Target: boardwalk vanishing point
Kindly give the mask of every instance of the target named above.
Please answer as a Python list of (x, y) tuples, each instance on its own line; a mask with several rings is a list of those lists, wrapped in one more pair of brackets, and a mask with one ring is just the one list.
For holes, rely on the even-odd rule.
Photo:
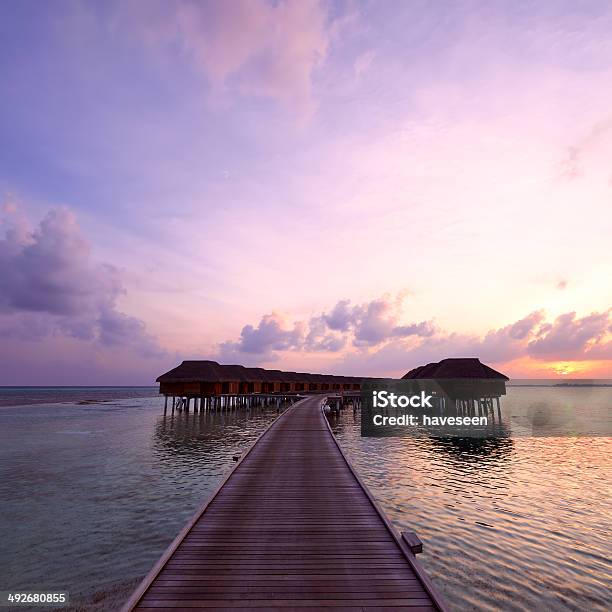
[(126, 604), (123, 611), (154, 609), (168, 610), (201, 608), (231, 610), (412, 610), (447, 610), (445, 603), (415, 558), (419, 543), (413, 534), (398, 535), (342, 452), (321, 409), (325, 395), (315, 395), (299, 401), (277, 418), (242, 458), (211, 497), (179, 534)]

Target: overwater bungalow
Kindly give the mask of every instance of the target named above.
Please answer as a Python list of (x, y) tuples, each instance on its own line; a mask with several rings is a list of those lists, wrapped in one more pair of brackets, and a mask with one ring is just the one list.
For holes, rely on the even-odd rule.
[(359, 377), (317, 374), (276, 370), (269, 370), (262, 368), (249, 368), (239, 365), (223, 365), (211, 360), (188, 360), (157, 378), (160, 385), (160, 393), (167, 396), (192, 397), (203, 397), (224, 395), (281, 394), (334, 391), (339, 392), (359, 392), (363, 378)]
[(456, 412), (468, 414), (492, 412), (495, 402), (501, 420), (500, 397), (506, 394), (506, 382), (510, 379), (505, 375), (484, 364), (477, 358), (448, 358), (440, 361), (431, 363), (412, 369), (403, 376), (401, 380), (414, 380), (425, 386), (434, 385), (442, 395), (442, 404)]

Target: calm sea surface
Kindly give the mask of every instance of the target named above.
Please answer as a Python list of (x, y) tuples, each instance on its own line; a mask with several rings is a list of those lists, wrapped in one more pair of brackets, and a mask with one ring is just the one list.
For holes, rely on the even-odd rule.
[[(116, 611), (189, 518), (233, 465), (232, 455), (245, 448), (279, 413), (274, 409), (163, 416), (162, 401), (151, 388), (0, 389), (0, 470), (0, 590), (69, 590), (74, 609)], [(610, 588), (611, 438), (551, 438), (513, 437), (511, 420), (506, 439), (465, 441), (424, 438), (360, 438), (359, 411), (345, 410), (331, 421), (344, 450), (399, 530), (414, 529), (425, 543), (425, 552), (418, 557), (456, 610), (608, 610), (612, 603)], [(509, 415), (513, 403), (540, 402), (553, 392), (570, 403), (592, 402), (612, 408), (612, 388), (510, 387), (502, 405)]]
[(156, 396), (158, 392), (158, 387), (76, 387), (0, 387), (0, 407), (40, 404), (63, 403), (73, 403), (83, 404), (106, 400)]
[[(74, 389), (67, 389), (68, 403), (26, 405), (0, 408), (0, 590), (68, 590), (73, 608), (87, 610), (117, 610), (191, 516), (208, 497), (233, 464), (233, 455), (244, 450), (280, 412), (274, 407), (229, 412), (181, 413), (163, 418), (163, 402), (154, 389), (99, 389), (79, 390), (82, 403), (74, 403)], [(11, 389), (13, 396), (39, 397), (41, 389), (22, 390), (20, 394)], [(49, 390), (56, 402), (61, 398), (61, 389)], [(5, 389), (0, 389), (0, 396), (7, 404)], [(120, 394), (128, 395), (130, 399), (116, 399)]]
[(608, 437), (526, 437), (524, 424), (519, 417), (525, 405), (550, 406), (556, 411), (562, 408), (586, 421), (591, 413), (601, 426), (604, 410), (612, 417), (612, 390), (611, 385), (594, 387), (555, 387), (536, 385), (509, 387), (502, 403), (505, 437), (494, 439), (444, 439), (428, 437), (388, 438), (364, 438), (360, 436), (360, 412), (349, 410), (330, 416), (332, 427), (349, 458), (399, 531), (415, 530), (425, 545), (419, 559), (454, 610), (573, 610), (588, 611), (612, 609), (611, 535), (612, 515), (612, 439)]

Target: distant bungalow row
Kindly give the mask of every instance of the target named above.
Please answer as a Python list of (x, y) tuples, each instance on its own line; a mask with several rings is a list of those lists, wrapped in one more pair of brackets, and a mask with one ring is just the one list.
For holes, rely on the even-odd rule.
[[(160, 384), (160, 393), (167, 396), (196, 397), (214, 396), (337, 391), (347, 392), (359, 392), (363, 381), (382, 380), (378, 378), (328, 375), (244, 367), (240, 365), (222, 365), (215, 361), (205, 360), (188, 360), (156, 379)], [(501, 379), (508, 380), (506, 376), (481, 363), (477, 358), (450, 358), (411, 370), (402, 378), (462, 378)]]
[(259, 393), (266, 394), (329, 391), (359, 391), (364, 377), (340, 376), (299, 372), (290, 372), (260, 368), (250, 368), (239, 365), (222, 365), (214, 361), (183, 361), (180, 365), (157, 378), (160, 385), (160, 393), (166, 395), (201, 397), (200, 396), (255, 394)]

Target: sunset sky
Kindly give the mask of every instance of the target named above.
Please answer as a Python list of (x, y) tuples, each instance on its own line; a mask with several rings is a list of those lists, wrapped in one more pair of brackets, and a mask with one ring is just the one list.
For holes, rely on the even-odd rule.
[(355, 375), (400, 375), (417, 365), (451, 356), (474, 356), (514, 377), (612, 377), (612, 6), (611, 2), (463, 2), (165, 1), (86, 2), (56, 0), (0, 2), (0, 384), (148, 384), (182, 359), (211, 358), (226, 363)]

